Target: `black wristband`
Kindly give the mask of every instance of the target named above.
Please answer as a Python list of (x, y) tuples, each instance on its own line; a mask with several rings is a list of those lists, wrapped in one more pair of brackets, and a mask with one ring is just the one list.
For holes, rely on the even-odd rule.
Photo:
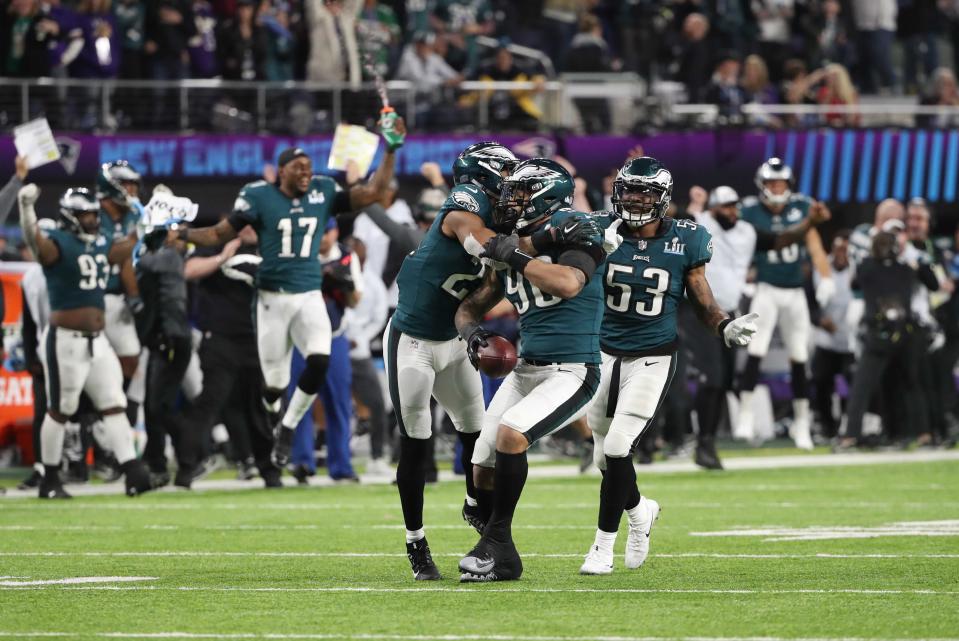
[(184, 226), (180, 226), (177, 231), (177, 239), (186, 242), (188, 238), (188, 227)]
[(516, 249), (508, 256), (507, 264), (516, 271), (522, 274), (527, 266), (534, 258), (524, 253), (518, 249)]
[(481, 329), (480, 324), (475, 322), (469, 322), (461, 328), (458, 331), (460, 339), (468, 342), (470, 337), (478, 330)]
[(719, 323), (717, 327), (717, 334), (723, 339), (724, 331), (727, 325), (732, 322), (732, 318), (726, 318)]
[(538, 255), (541, 255), (547, 252), (554, 244), (554, 238), (550, 229), (546, 229), (535, 232), (530, 237), (532, 246)]

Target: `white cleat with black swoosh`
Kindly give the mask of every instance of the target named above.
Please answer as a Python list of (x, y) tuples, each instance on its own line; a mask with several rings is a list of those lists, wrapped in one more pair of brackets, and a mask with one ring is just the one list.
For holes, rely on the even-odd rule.
[(627, 569), (636, 569), (643, 565), (649, 553), (650, 545), (650, 536), (651, 530), (660, 513), (660, 506), (656, 501), (642, 496), (640, 506), (644, 513), (641, 522), (635, 525), (630, 524), (627, 539), (625, 553), (625, 565)]

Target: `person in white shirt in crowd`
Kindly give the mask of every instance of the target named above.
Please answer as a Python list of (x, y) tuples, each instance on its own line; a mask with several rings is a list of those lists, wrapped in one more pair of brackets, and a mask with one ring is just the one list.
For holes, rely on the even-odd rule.
[[(713, 249), (712, 260), (706, 264), (706, 276), (717, 302), (726, 313), (732, 316), (737, 316), (749, 269), (756, 251), (775, 250), (801, 241), (810, 228), (828, 219), (828, 212), (824, 214), (820, 210), (778, 233), (761, 231), (741, 219), (739, 214), (740, 198), (736, 191), (728, 186), (717, 186), (709, 195), (702, 187), (696, 186), (690, 190), (690, 205), (687, 211), (712, 235)], [(700, 430), (695, 459), (697, 463), (708, 468), (722, 467), (715, 452), (714, 439), (724, 408), (725, 393), (732, 389), (735, 366), (735, 351), (724, 347), (722, 340), (708, 334), (699, 335), (698, 330), (687, 338), (694, 341), (693, 364), (704, 379), (697, 394), (696, 405)]]
[[(824, 438), (833, 439), (838, 437), (839, 421), (833, 410), (833, 395), (835, 391), (835, 379), (837, 375), (844, 375), (847, 384), (851, 384), (851, 371), (855, 362), (854, 345), (856, 326), (847, 320), (849, 306), (853, 298), (852, 283), (854, 271), (851, 267), (849, 257), (849, 230), (841, 230), (834, 237), (829, 258), (836, 289), (825, 307), (816, 309), (813, 338), (815, 346), (812, 365), (815, 405)], [(822, 277), (817, 273), (813, 273), (814, 282), (817, 286)]]
[(366, 421), (370, 438), (370, 459), (366, 467), (366, 475), (383, 477), (393, 473), (385, 458), (383, 445), (386, 435), (386, 412), (384, 396), (379, 375), (372, 359), (370, 343), (381, 336), (387, 320), (389, 309), (387, 291), (380, 275), (366, 268), (367, 249), (362, 242), (354, 237), (353, 250), (362, 268), (363, 294), (355, 308), (348, 308), (345, 316), (346, 334), (350, 344), (350, 358), (352, 370), (352, 392), (357, 403), (362, 405), (368, 414)]
[(439, 129), (443, 125), (455, 124), (456, 112), (453, 100), (443, 100), (447, 97), (446, 87), (456, 87), (463, 81), (463, 77), (448, 64), (434, 48), (436, 36), (430, 32), (418, 32), (413, 35), (412, 43), (408, 44), (402, 53), (395, 78), (412, 82), (416, 88), (415, 103), (415, 116), (418, 123), (427, 123)]

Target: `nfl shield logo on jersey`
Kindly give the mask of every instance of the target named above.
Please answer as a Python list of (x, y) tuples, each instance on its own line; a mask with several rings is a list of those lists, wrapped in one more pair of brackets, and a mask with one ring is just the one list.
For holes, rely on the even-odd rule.
[(647, 247), (647, 241), (645, 240), (639, 240), (637, 243), (637, 249), (640, 251), (645, 251)]

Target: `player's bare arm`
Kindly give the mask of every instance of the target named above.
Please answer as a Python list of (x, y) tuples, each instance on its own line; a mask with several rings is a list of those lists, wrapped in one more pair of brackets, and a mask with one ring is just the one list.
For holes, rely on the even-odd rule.
[[(584, 268), (563, 264), (551, 264), (540, 261), (531, 261), (523, 272), (523, 276), (545, 293), (565, 299), (573, 298), (579, 294), (588, 281)], [(586, 260), (591, 260), (587, 255)], [(595, 262), (592, 269), (595, 270)]]
[(460, 336), (467, 340), (483, 318), (504, 296), (504, 290), (501, 282), (494, 270), (488, 270), (482, 285), (463, 300), (456, 312), (454, 319), (454, 323)]
[[(112, 244), (107, 256), (110, 264), (121, 264), (121, 278), (124, 285), (124, 289), (128, 292), (129, 276), (124, 277), (122, 265), (126, 262), (129, 262), (136, 244), (136, 237), (127, 237)], [(133, 285), (135, 288), (135, 274), (133, 277)]]
[[(360, 183), (352, 187), (349, 192), (350, 205), (353, 210), (358, 210), (380, 200), (385, 192), (387, 192), (391, 181), (393, 180), (395, 168), (395, 149), (388, 147), (380, 164), (369, 181), (365, 183)], [(405, 137), (406, 131), (405, 124), (402, 118), (397, 118), (394, 125), (395, 131)]]
[(230, 218), (219, 221), (216, 225), (199, 228), (193, 228), (181, 227), (175, 232), (171, 232), (178, 239), (199, 246), (209, 247), (222, 245), (234, 239), (237, 235), (239, 230), (230, 222)]
[(775, 236), (772, 249), (779, 250), (798, 242), (802, 242), (807, 239), (808, 232), (831, 218), (831, 213), (823, 203), (815, 201), (810, 209), (810, 214), (800, 222), (784, 230)]
[(688, 271), (685, 278), (685, 285), (689, 300), (693, 306), (698, 318), (714, 332), (718, 334), (720, 324), (729, 317), (721, 308), (715, 300), (706, 276), (705, 265), (701, 265)]
[(571, 249), (561, 255), (558, 263), (553, 264), (535, 260), (532, 255), (519, 248), (519, 237), (499, 235), (490, 239), (484, 247), (484, 256), (508, 265), (545, 293), (565, 299), (572, 298), (579, 294), (595, 270), (601, 258), (579, 249)]
[(816, 270), (823, 279), (831, 277), (832, 272), (828, 255), (824, 248), (821, 237), (817, 229), (813, 228), (808, 230), (805, 237), (807, 249), (809, 252), (810, 258)]

